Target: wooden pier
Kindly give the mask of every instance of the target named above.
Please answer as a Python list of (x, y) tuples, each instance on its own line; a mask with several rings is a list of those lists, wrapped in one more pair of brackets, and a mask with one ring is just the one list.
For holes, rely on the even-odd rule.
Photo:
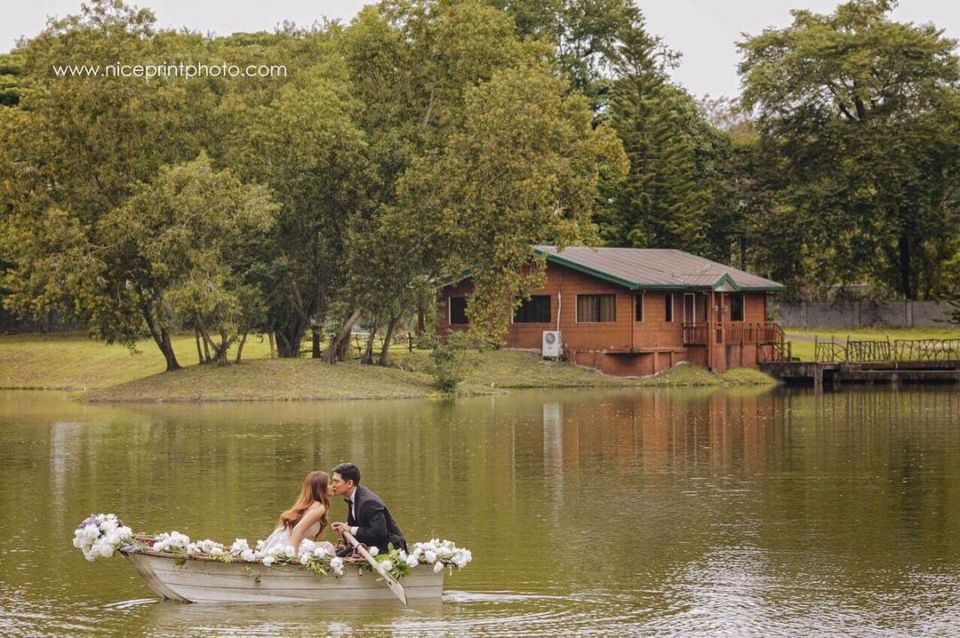
[(920, 361), (837, 362), (813, 362), (787, 361), (760, 363), (760, 370), (786, 383), (811, 384), (818, 387), (825, 385), (855, 384), (948, 383), (960, 383), (960, 361)]

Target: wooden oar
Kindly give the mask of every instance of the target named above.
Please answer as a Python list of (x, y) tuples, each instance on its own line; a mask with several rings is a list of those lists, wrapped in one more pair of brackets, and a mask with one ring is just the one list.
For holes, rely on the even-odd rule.
[(383, 579), (394, 595), (405, 605), (407, 604), (405, 592), (403, 588), (370, 553), (367, 549), (360, 544), (349, 531), (344, 530), (342, 534), (358, 553), (359, 552)]

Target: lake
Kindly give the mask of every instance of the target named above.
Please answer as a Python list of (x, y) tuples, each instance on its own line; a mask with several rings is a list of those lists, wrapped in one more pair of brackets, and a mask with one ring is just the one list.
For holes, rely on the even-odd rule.
[[(854, 389), (819, 394), (803, 389), (651, 389), (525, 392), (453, 401), (387, 401), (104, 406), (79, 404), (56, 392), (0, 391), (0, 635), (69, 635), (518, 635), (606, 634), (672, 636), (837, 636), (960, 635), (960, 392), (946, 388)], [(89, 564), (71, 544), (73, 529), (90, 512), (114, 512), (138, 532), (181, 531), (196, 539), (264, 538), (295, 499), (305, 473), (346, 460), (359, 464), (365, 483), (385, 500), (411, 542), (444, 536), (473, 551), (474, 563), (446, 577), (444, 598), (436, 604), (311, 606), (207, 606), (158, 601), (120, 556)], [(335, 499), (332, 520), (344, 520), (345, 506)]]

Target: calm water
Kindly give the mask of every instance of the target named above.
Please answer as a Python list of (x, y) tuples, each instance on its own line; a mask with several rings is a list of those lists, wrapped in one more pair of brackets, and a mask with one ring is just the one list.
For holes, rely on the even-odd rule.
[[(79, 406), (58, 393), (0, 392), (0, 635), (182, 635), (573, 634), (815, 636), (960, 635), (960, 393), (953, 389), (901, 390), (876, 389), (817, 395), (806, 391), (647, 391), (526, 393), (445, 403), (403, 402), (119, 406)], [(121, 557), (89, 563), (71, 545), (73, 527), (91, 511), (114, 511), (138, 531), (180, 530), (195, 538), (262, 538), (295, 497), (305, 472), (349, 459), (361, 465), (365, 481), (386, 500), (411, 541), (444, 536), (472, 549), (475, 563), (447, 579), (443, 601), (404, 609), (392, 606), (206, 606), (158, 602)]]

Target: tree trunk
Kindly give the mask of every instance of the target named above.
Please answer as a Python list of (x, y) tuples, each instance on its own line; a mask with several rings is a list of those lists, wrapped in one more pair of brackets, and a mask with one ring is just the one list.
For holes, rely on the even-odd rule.
[(242, 355), (242, 351), (246, 341), (247, 337), (246, 331), (242, 336), (239, 343), (238, 348), (236, 359), (236, 363), (240, 363)]
[(166, 362), (166, 372), (174, 371), (182, 368), (176, 359), (169, 333), (165, 327), (160, 330), (162, 346), (161, 349), (164, 355)]
[(385, 332), (383, 345), (379, 359), (379, 365), (385, 367), (389, 365), (389, 360), (390, 348), (395, 329), (399, 319), (398, 315), (390, 318)]
[(907, 300), (916, 300), (916, 291), (913, 285), (912, 260), (912, 254), (908, 230), (902, 230), (898, 241), (900, 286), (902, 293)]
[(233, 340), (227, 339), (226, 333), (221, 330), (220, 335), (221, 342), (215, 346), (217, 365), (222, 367), (229, 365), (228, 355), (229, 347), (232, 341)]
[(194, 329), (195, 333), (195, 339), (198, 355), (198, 363), (203, 365), (204, 361), (203, 352), (201, 348), (201, 340), (199, 330), (195, 325)]
[(343, 360), (343, 357), (338, 356), (345, 343), (349, 348), (349, 339), (353, 326), (360, 317), (361, 313), (359, 309), (354, 311), (341, 328), (330, 344), (323, 356), (323, 360), (327, 363), (333, 363), (337, 360)]
[(377, 322), (374, 321), (368, 336), (368, 338), (365, 350), (361, 359), (361, 364), (370, 365), (373, 363), (373, 354), (375, 338), (377, 330)]
[(203, 331), (198, 329), (198, 330), (204, 338), (202, 340), (203, 344), (204, 356), (204, 361), (209, 362), (212, 360), (208, 343), (208, 341)]
[(141, 311), (152, 337), (164, 356), (166, 363), (166, 371), (169, 372), (181, 369), (175, 355), (169, 335), (166, 328), (160, 328), (152, 306), (151, 304), (147, 303), (141, 307)]
[(278, 353), (281, 358), (298, 358), (300, 355), (300, 348), (308, 326), (308, 322), (301, 318), (292, 318), (284, 325), (279, 327), (276, 331), (278, 338)]
[(322, 355), (320, 346), (322, 337), (320, 327), (317, 323), (311, 324), (312, 338), (312, 359), (320, 359)]
[(416, 330), (415, 334), (419, 337), (422, 336), (425, 331), (425, 313), (422, 308), (418, 308), (417, 315)]
[(268, 330), (267, 334), (268, 338), (270, 353), (270, 358), (276, 358), (277, 355), (276, 350), (276, 344), (274, 332), (272, 330)]

